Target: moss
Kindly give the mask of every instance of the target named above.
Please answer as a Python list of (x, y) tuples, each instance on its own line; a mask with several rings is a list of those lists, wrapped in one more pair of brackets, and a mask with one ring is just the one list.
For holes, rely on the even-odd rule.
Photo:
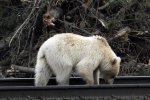
[(125, 4), (126, 4), (126, 0), (117, 0), (111, 3), (110, 4), (107, 9), (108, 10), (113, 9), (117, 7), (119, 7), (119, 8)]
[(72, 32), (72, 26), (76, 26), (75, 25), (74, 23), (70, 23), (66, 22), (65, 24), (64, 22), (64, 27), (67, 33), (68, 31), (68, 33), (71, 32)]
[(86, 22), (84, 21), (83, 20), (80, 24), (80, 28), (85, 28), (86, 26)]
[(113, 20), (109, 20), (106, 25), (107, 29), (111, 30), (115, 28), (116, 26), (116, 22)]
[(10, 16), (6, 18), (6, 22), (8, 27), (10, 27), (14, 26), (17, 18), (15, 14), (15, 13), (12, 12)]
[(45, 10), (43, 9), (47, 7), (48, 1), (51, 8), (52, 3), (57, 0), (42, 0), (42, 3), (39, 10), (37, 11), (41, 13), (43, 12), (41, 11)]
[(55, 30), (51, 30), (49, 33), (49, 37), (51, 37), (57, 34), (58, 34)]
[(145, 0), (145, 5), (143, 5), (147, 8), (150, 8), (150, 0)]
[(4, 70), (10, 67), (11, 66), (0, 66), (1, 70)]
[(1, 10), (0, 11), (0, 17), (3, 17), (7, 10), (5, 9), (3, 9), (1, 8), (1, 6), (0, 4), (0, 8)]
[(8, 58), (7, 59), (0, 61), (0, 66), (10, 66), (11, 60), (12, 59)]
[(32, 60), (31, 62), (33, 66), (34, 68), (36, 64), (36, 62), (37, 56), (35, 56)]
[(22, 2), (23, 7), (24, 6), (27, 6), (29, 4), (26, 2)]
[[(128, 3), (127, 0), (115, 0), (114, 2), (110, 3), (110, 4), (106, 9), (108, 15), (106, 16), (111, 16), (109, 20), (106, 22), (108, 22), (107, 26), (110, 31), (116, 29), (120, 29), (120, 27), (126, 27), (124, 26), (122, 25), (127, 25), (131, 28), (135, 29), (136, 30), (145, 30), (149, 29), (150, 23), (149, 19), (150, 19), (149, 13), (150, 7), (150, 0), (128, 0)], [(131, 20), (128, 20), (129, 19)]]
[(139, 74), (139, 76), (150, 76), (150, 69), (142, 69)]
[(134, 67), (134, 66), (136, 62), (136, 60), (133, 60), (129, 61), (129, 62), (124, 64), (122, 68), (120, 69), (119, 76), (126, 76), (124, 75), (129, 76), (134, 76), (138, 74), (139, 70), (138, 68)]

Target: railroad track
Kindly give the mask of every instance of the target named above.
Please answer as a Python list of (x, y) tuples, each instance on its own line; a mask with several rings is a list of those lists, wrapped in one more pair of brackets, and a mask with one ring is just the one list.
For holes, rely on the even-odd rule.
[(54, 100), (59, 99), (59, 100), (64, 99), (68, 100), (72, 99), (76, 99), (76, 100), (80, 99), (80, 100), (84, 99), (99, 100), (143, 100), (150, 100), (150, 77), (148, 76), (138, 76), (134, 77), (117, 77), (113, 85), (105, 84), (103, 80), (103, 79), (100, 78), (100, 85), (84, 85), (85, 83), (80, 77), (76, 77), (70, 78), (70, 84), (72, 85), (66, 86), (60, 86), (56, 85), (56, 83), (55, 78), (51, 78), (49, 84), (48, 82), (48, 86), (34, 86), (34, 79), (30, 78), (31, 79), (26, 78), (24, 79), (0, 79), (0, 99), (20, 98), (24, 98), (33, 99), (36, 97), (36, 99), (43, 100), (44, 100), (47, 98), (52, 99), (50, 100), (56, 99)]
[[(150, 77), (148, 76), (119, 76), (115, 79), (114, 84), (150, 84)], [(0, 86), (34, 86), (34, 79), (32, 78), (7, 78), (3, 79), (0, 79)], [(85, 82), (79, 77), (71, 77), (70, 80), (70, 85), (85, 85)], [(48, 85), (57, 85), (55, 78), (56, 77), (52, 77), (52, 79), (51, 77), (48, 83)], [(102, 78), (99, 78), (100, 82), (100, 84), (106, 84)]]

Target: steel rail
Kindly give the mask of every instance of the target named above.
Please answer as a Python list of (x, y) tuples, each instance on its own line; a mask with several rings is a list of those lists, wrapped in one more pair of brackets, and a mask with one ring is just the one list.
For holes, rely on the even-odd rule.
[(21, 98), (29, 96), (34, 97), (40, 97), (38, 96), (49, 98), (73, 98), (78, 97), (80, 96), (85, 98), (90, 97), (105, 97), (113, 95), (116, 96), (144, 96), (149, 94), (150, 92), (150, 84), (114, 84), (112, 85), (105, 84), (101, 85), (82, 85), (58, 86), (38, 86), (6, 86), (0, 87), (0, 98), (4, 98), (8, 97), (13, 98)]
[[(34, 86), (34, 79), (32, 78), (28, 78), (6, 79), (0, 79), (0, 99), (7, 98), (18, 98), (35, 97), (54, 98), (69, 98), (69, 100), (75, 98), (80, 98), (85, 100), (85, 98), (100, 98), (97, 100), (109, 100), (107, 99), (102, 99), (110, 96), (117, 97), (134, 97), (141, 98), (139, 97), (145, 98), (149, 98), (147, 99), (134, 99), (137, 100), (149, 100), (150, 98), (150, 77), (148, 76), (135, 76), (137, 77), (129, 76), (123, 76), (125, 77), (118, 76), (115, 80), (114, 84), (111, 85), (107, 84), (103, 84), (103, 82), (104, 82), (102, 78), (100, 78), (101, 84), (99, 85), (81, 85), (86, 83), (79, 77), (74, 77), (70, 78), (70, 84), (72, 85), (64, 86), (60, 86), (56, 85), (56, 81), (54, 76), (50, 80), (48, 85), (46, 86)], [(114, 100), (121, 100), (119, 99), (111, 99)], [(122, 99), (125, 100), (131, 100), (129, 99)]]
[[(115, 79), (114, 84), (147, 84), (145, 83), (149, 84), (150, 82), (150, 76), (119, 76)], [(4, 78), (6, 79), (0, 79), (0, 86), (34, 86), (34, 79), (32, 78), (11, 78), (13, 79), (9, 78)], [(85, 82), (79, 77), (71, 77), (70, 80), (70, 85), (85, 85)], [(57, 85), (55, 77), (54, 77), (50, 78), (50, 79), (48, 83), (48, 85)], [(100, 82), (100, 84), (106, 84), (102, 78), (99, 78)]]

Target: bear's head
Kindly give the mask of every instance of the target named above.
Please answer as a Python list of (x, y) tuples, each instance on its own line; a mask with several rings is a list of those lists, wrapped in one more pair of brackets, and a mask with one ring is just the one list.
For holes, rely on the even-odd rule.
[(103, 78), (104, 79), (106, 83), (113, 84), (114, 80), (118, 74), (119, 73), (120, 65), (121, 60), (120, 57), (117, 57), (113, 58), (113, 59), (109, 61), (110, 62), (106, 64), (106, 65), (102, 67), (100, 73)]

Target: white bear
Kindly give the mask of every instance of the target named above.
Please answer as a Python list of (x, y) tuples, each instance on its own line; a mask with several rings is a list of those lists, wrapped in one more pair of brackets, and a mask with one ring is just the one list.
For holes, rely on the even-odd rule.
[(46, 86), (48, 82), (51, 75), (53, 74), (57, 77), (56, 78), (58, 85), (69, 85), (69, 80), (72, 70), (75, 69), (76, 71), (82, 78), (86, 83), (88, 85), (99, 84), (99, 73), (104, 79), (107, 83), (112, 84), (113, 84), (114, 79), (118, 74), (120, 66), (120, 61), (121, 61), (120, 57), (117, 57), (116, 55), (110, 47), (105, 39), (105, 38), (98, 36), (86, 37), (78, 35), (71, 33), (63, 33), (54, 36), (50, 38), (46, 41), (43, 44), (40, 48), (37, 57), (37, 62), (35, 70), (35, 85), (38, 86)]

